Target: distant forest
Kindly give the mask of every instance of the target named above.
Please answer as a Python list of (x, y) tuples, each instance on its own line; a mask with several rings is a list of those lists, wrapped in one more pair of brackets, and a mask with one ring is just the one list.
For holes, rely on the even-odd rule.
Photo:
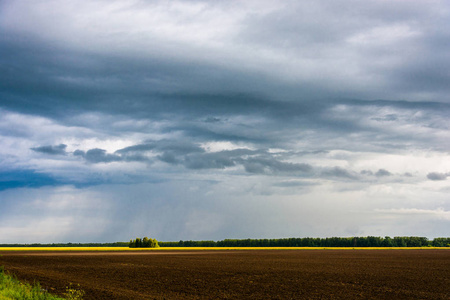
[[(159, 242), (155, 240), (159, 247), (425, 247), (429, 246), (438, 247), (450, 247), (450, 238), (437, 238), (430, 240), (425, 237), (396, 237), (392, 238), (387, 236), (382, 237), (367, 236), (369, 237), (342, 237), (320, 238), (292, 238), (270, 239), (227, 239), (219, 241), (191, 241), (165, 242)], [(32, 244), (0, 244), (0, 247), (129, 247), (131, 242), (97, 243), (63, 243), (41, 244), (36, 243)]]
[(159, 242), (159, 247), (424, 247), (428, 246), (439, 247), (450, 247), (450, 238), (436, 238), (430, 241), (425, 237), (396, 237), (392, 238), (387, 236), (381, 237), (367, 236), (369, 237), (342, 237), (320, 238), (293, 238), (271, 239), (227, 239), (220, 241), (190, 241), (168, 242)]

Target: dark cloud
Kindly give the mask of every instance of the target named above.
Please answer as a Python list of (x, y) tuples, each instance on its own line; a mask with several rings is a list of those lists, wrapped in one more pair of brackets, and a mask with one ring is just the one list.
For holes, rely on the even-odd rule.
[(132, 152), (143, 152), (152, 151), (158, 154), (157, 158), (162, 161), (171, 164), (181, 164), (190, 169), (221, 169), (235, 165), (234, 161), (243, 155), (254, 154), (254, 151), (250, 151), (245, 149), (241, 149), (229, 151), (223, 151), (210, 153), (206, 153), (205, 150), (195, 143), (178, 141), (162, 140), (139, 145), (132, 146), (116, 151), (119, 154), (124, 154)]
[(146, 162), (148, 163), (152, 161), (149, 158), (139, 154), (126, 154), (120, 155), (107, 153), (105, 149), (94, 148), (96, 149), (91, 149), (86, 152), (81, 150), (75, 150), (73, 154), (75, 156), (83, 157), (87, 162), (94, 163), (107, 163), (124, 161), (125, 162)]
[(169, 152), (165, 152), (162, 154), (157, 156), (158, 159), (169, 164), (175, 165), (180, 163), (181, 162), (179, 158), (173, 153)]
[(261, 174), (293, 174), (309, 172), (313, 169), (310, 165), (302, 163), (297, 163), (283, 162), (276, 159), (266, 152), (244, 149), (237, 149), (235, 150), (226, 150), (217, 152), (205, 153), (194, 153), (176, 157), (173, 153), (165, 151), (159, 159), (172, 164), (181, 164), (190, 169), (223, 169), (237, 165), (242, 165), (246, 172)]
[(204, 152), (205, 150), (198, 145), (192, 142), (184, 141), (162, 140), (157, 141), (148, 141), (147, 143), (135, 145), (121, 149), (116, 151), (117, 154), (124, 154), (132, 152), (145, 152), (154, 150), (155, 151), (160, 151), (171, 152), (180, 155), (197, 152)]
[(118, 150), (114, 153), (119, 156), (125, 158), (129, 161), (139, 161), (139, 157), (143, 158), (142, 161), (149, 160), (140, 154), (141, 153), (151, 152), (159, 154), (156, 157), (160, 160), (167, 163), (175, 165), (180, 163), (187, 154), (194, 153), (203, 153), (205, 150), (195, 143), (189, 142), (165, 140), (161, 140), (157, 141), (148, 141), (147, 143), (135, 145)]
[(254, 158), (250, 158), (242, 161), (243, 166), (247, 172), (252, 173), (264, 174), (271, 173), (291, 173), (291, 174), (308, 172), (312, 171), (312, 166), (308, 164), (302, 163), (298, 163), (282, 162), (272, 158), (260, 157), (256, 157)]
[[(4, 37), (1, 58), (3, 67), (0, 93), (2, 97), (1, 107), (27, 113), (51, 117), (64, 124), (70, 125), (85, 126), (83, 121), (67, 117), (85, 113), (99, 112), (118, 118), (161, 120), (167, 121), (161, 128), (161, 132), (182, 132), (185, 136), (200, 139), (207, 139), (254, 142), (263, 144), (286, 143), (290, 137), (291, 130), (324, 130), (341, 134), (348, 134), (356, 132), (378, 133), (378, 129), (365, 127), (351, 118), (329, 118), (325, 114), (330, 107), (341, 105), (360, 107), (396, 108), (409, 111), (419, 110), (444, 116), (450, 112), (449, 105), (437, 102), (379, 101), (347, 100), (337, 95), (318, 100), (310, 100), (306, 97), (292, 95), (302, 95), (288, 86), (286, 91), (293, 94), (284, 101), (268, 92), (241, 89), (238, 93), (219, 89), (206, 92), (200, 88), (192, 90), (183, 85), (169, 91), (147, 84), (149, 78), (165, 78), (169, 81), (184, 82), (185, 77), (196, 76), (188, 73), (193, 67), (181, 62), (176, 64), (168, 60), (148, 60), (140, 61), (134, 58), (120, 56), (105, 56), (46, 45), (43, 41), (32, 39)], [(394, 122), (399, 119), (398, 114), (388, 113), (381, 116), (366, 116), (374, 120)], [(201, 64), (194, 69), (210, 72), (212, 67), (219, 74), (230, 72), (227, 70)], [(230, 116), (242, 116), (244, 120), (261, 120), (253, 128), (244, 122), (238, 123)], [(216, 86), (224, 84), (223, 78), (201, 76), (201, 78), (217, 79)], [(411, 140), (412, 136), (404, 135), (395, 139)], [(118, 129), (108, 129), (106, 124), (99, 124), (103, 130), (112, 131)], [(208, 82), (204, 82), (202, 86), (208, 86)], [(278, 134), (280, 130), (284, 131), (283, 135)], [(233, 74), (227, 79), (232, 80)], [(198, 120), (203, 122), (192, 122)]]
[(186, 156), (183, 163), (187, 168), (192, 169), (223, 169), (234, 166), (235, 164), (234, 160), (232, 155), (226, 151), (221, 151), (223, 152), (201, 154), (199, 155), (192, 155)]
[(375, 176), (380, 177), (390, 176), (393, 174), (388, 171), (384, 169), (379, 169), (375, 174)]
[(145, 144), (140, 144), (131, 146), (121, 149), (117, 150), (116, 153), (121, 154), (131, 152), (143, 152), (150, 151), (156, 147), (156, 143), (149, 143)]
[(36, 189), (44, 187), (73, 186), (77, 188), (83, 188), (103, 184), (115, 182), (126, 183), (146, 181), (150, 182), (155, 180), (152, 178), (139, 178), (128, 175), (127, 178), (111, 178), (99, 176), (98, 174), (85, 174), (85, 176), (81, 178), (64, 176), (48, 173), (40, 172), (36, 170), (28, 169), (15, 169), (17, 170), (0, 171), (0, 191), (19, 188), (36, 188)]
[(358, 176), (352, 172), (349, 171), (340, 167), (332, 167), (334, 168), (330, 168), (324, 169), (321, 173), (321, 175), (325, 177), (332, 177), (348, 179), (354, 180), (358, 179)]
[(86, 161), (93, 163), (107, 163), (121, 161), (124, 159), (122, 157), (114, 154), (110, 154), (106, 153), (106, 150), (95, 148), (96, 149), (91, 149), (85, 152), (84, 151), (76, 150), (73, 155), (80, 156), (86, 159)]
[(42, 173), (39, 173), (33, 170), (12, 170), (10, 171), (4, 171), (0, 172), (0, 191), (8, 189), (19, 188), (36, 188), (46, 186), (54, 186), (62, 184), (62, 182), (50, 175)]
[[(360, 174), (369, 176), (384, 177), (390, 176), (393, 174), (387, 170), (383, 169), (380, 169), (376, 172), (375, 173), (369, 170), (362, 170), (360, 173)], [(411, 173), (410, 176), (412, 176)], [(405, 176), (407, 176), (406, 174)]]
[(68, 145), (62, 144), (59, 145), (53, 146), (51, 145), (47, 146), (43, 146), (31, 148), (31, 150), (35, 151), (36, 152), (52, 155), (67, 155), (66, 149)]
[(427, 174), (427, 178), (430, 180), (437, 181), (446, 180), (450, 175), (449, 173), (444, 173), (432, 172)]
[[(49, 45), (44, 41), (7, 35), (0, 40), (1, 46), (0, 94), (2, 101), (0, 107), (19, 112), (50, 117), (59, 123), (68, 125), (86, 126), (85, 120), (75, 118), (86, 113), (98, 113), (109, 115), (113, 119), (151, 120), (165, 122), (157, 129), (162, 133), (180, 132), (186, 138), (193, 138), (200, 142), (206, 140), (241, 141), (260, 144), (264, 147), (287, 144), (301, 131), (313, 130), (345, 136), (357, 132), (366, 134), (369, 141), (373, 134), (379, 134), (381, 129), (366, 126), (359, 119), (327, 114), (330, 108), (345, 105), (350, 107), (388, 109), (394, 108), (412, 113), (419, 110), (425, 115), (438, 115), (444, 118), (450, 111), (449, 104), (426, 101), (383, 101), (349, 100), (337, 94), (319, 99), (309, 99), (292, 86), (285, 86), (284, 93), (290, 97), (275, 95), (270, 91), (275, 90), (274, 83), (263, 81), (267, 88), (262, 90), (247, 89), (243, 86), (239, 89), (222, 89), (244, 76), (246, 80), (255, 82), (261, 80), (256, 75), (232, 73), (229, 69), (201, 62), (194, 67), (191, 62), (181, 61), (175, 63), (169, 59), (139, 59), (117, 54), (103, 55)], [(400, 118), (395, 112), (374, 116), (366, 112), (360, 119), (395, 122)], [(396, 136), (388, 132), (382, 132), (385, 142), (390, 139), (399, 143), (410, 141), (421, 141), (408, 134)], [(108, 132), (115, 132), (121, 129), (109, 128), (109, 119), (103, 123), (88, 125)], [(173, 82), (176, 87), (166, 89), (159, 86), (160, 82)], [(424, 119), (424, 126), (443, 126)], [(205, 76), (205, 73), (214, 73), (220, 76)], [(424, 140), (423, 145), (430, 144), (430, 140)], [(205, 90), (209, 86), (216, 86), (211, 90)], [(157, 83), (149, 84), (154, 78)], [(252, 120), (259, 120), (255, 125)]]
[(83, 151), (78, 149), (74, 151), (73, 154), (75, 156), (85, 157), (85, 153), (86, 155), (85, 151)]
[(284, 162), (277, 159), (270, 153), (265, 151), (244, 149), (226, 150), (215, 152), (207, 152), (195, 143), (163, 140), (159, 141), (154, 141), (144, 144), (140, 144), (124, 148), (117, 151), (113, 154), (108, 154), (104, 149), (91, 149), (86, 152), (79, 150), (74, 151), (74, 155), (83, 157), (87, 161), (93, 163), (108, 163), (120, 161), (139, 161), (146, 162), (150, 159), (139, 154), (151, 151), (159, 160), (172, 165), (182, 165), (188, 169), (224, 169), (238, 165), (242, 165), (246, 172), (260, 174), (302, 174), (311, 172), (313, 168), (311, 165), (304, 163), (298, 163)]

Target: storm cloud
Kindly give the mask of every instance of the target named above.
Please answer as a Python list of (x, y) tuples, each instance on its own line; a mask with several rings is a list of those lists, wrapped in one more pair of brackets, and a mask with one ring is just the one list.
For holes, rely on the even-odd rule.
[[(188, 1), (110, 1), (98, 0), (86, 2), (48, 0), (33, 2), (19, 0), (0, 2), (0, 228), (7, 233), (0, 242), (30, 242), (67, 241), (76, 242), (128, 240), (140, 235), (165, 240), (284, 237), (288, 236), (417, 235), (433, 237), (449, 233), (448, 171), (450, 167), (450, 87), (449, 4), (441, 1), (313, 1)], [(80, 216), (87, 225), (76, 235), (75, 216)], [(25, 207), (47, 207), (44, 213), (37, 215)], [(416, 216), (420, 213), (421, 226), (416, 226)], [(153, 220), (143, 216), (153, 210)], [(65, 225), (52, 230), (57, 221)]]
[(65, 150), (67, 146), (68, 145), (62, 144), (54, 146), (48, 145), (50, 146), (43, 146), (31, 148), (31, 150), (35, 151), (36, 152), (52, 155), (65, 155), (67, 154)]

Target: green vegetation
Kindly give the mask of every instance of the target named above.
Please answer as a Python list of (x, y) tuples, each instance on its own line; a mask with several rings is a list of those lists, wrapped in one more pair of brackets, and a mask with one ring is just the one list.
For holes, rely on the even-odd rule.
[(82, 289), (81, 291), (79, 284), (76, 288), (71, 284), (66, 287), (66, 293), (64, 293), (65, 298), (58, 297), (49, 293), (45, 290), (41, 288), (40, 284), (38, 283), (31, 285), (27, 283), (23, 283), (19, 281), (13, 276), (5, 274), (3, 266), (0, 266), (0, 300), (69, 300), (81, 300), (85, 293)]
[(80, 285), (78, 284), (75, 288), (71, 282), (68, 287), (67, 285), (66, 288), (66, 293), (64, 293), (65, 299), (72, 300), (81, 300), (85, 293), (81, 288), (80, 290)]
[(450, 247), (450, 238), (435, 238), (432, 242), (432, 246), (437, 247)]
[(145, 237), (143, 239), (139, 238), (137, 238), (134, 240), (130, 240), (130, 241), (128, 245), (131, 248), (159, 248), (158, 240)]
[(272, 239), (227, 239), (220, 241), (189, 241), (169, 242), (159, 242), (160, 247), (425, 247), (429, 246), (438, 247), (450, 247), (450, 238), (436, 238), (430, 241), (425, 237), (396, 237), (392, 238), (388, 236), (384, 237), (379, 237), (369, 236), (367, 237), (342, 237), (320, 238), (294, 238)]
[[(4, 268), (0, 265), (0, 300), (12, 299), (23, 300), (60, 300), (64, 299), (50, 294), (46, 291), (42, 289), (38, 283), (31, 285), (26, 283), (22, 283), (13, 277), (4, 273)], [(82, 298), (67, 298), (70, 299), (77, 300)]]

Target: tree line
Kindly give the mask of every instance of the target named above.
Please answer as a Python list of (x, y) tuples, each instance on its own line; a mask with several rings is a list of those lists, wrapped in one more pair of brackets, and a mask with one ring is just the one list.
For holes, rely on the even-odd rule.
[(144, 237), (143, 239), (139, 238), (133, 239), (135, 240), (130, 240), (129, 244), (127, 245), (131, 248), (158, 248), (159, 246), (158, 241), (155, 239)]
[(341, 237), (319, 238), (292, 238), (270, 239), (227, 239), (219, 241), (205, 240), (207, 241), (185, 241), (181, 240), (177, 242), (159, 242), (160, 247), (425, 247), (429, 246), (438, 247), (450, 247), (450, 238), (437, 238), (430, 240), (425, 237), (417, 237), (413, 236), (407, 237), (394, 237), (392, 238), (388, 236), (384, 237), (366, 236), (368, 237)]
[(128, 242), (100, 243), (60, 243), (42, 244), (38, 243), (26, 244), (0, 244), (0, 247), (129, 247), (133, 248), (154, 247), (425, 247), (429, 246), (438, 247), (450, 247), (450, 237), (441, 237), (430, 240), (425, 237), (417, 237), (413, 236), (407, 237), (380, 237), (368, 236), (366, 237), (345, 237), (313, 238), (309, 237), (303, 238), (260, 239), (227, 239), (219, 241), (206, 240), (198, 241), (185, 241), (181, 240), (177, 242), (163, 242), (147, 238), (137, 238)]

